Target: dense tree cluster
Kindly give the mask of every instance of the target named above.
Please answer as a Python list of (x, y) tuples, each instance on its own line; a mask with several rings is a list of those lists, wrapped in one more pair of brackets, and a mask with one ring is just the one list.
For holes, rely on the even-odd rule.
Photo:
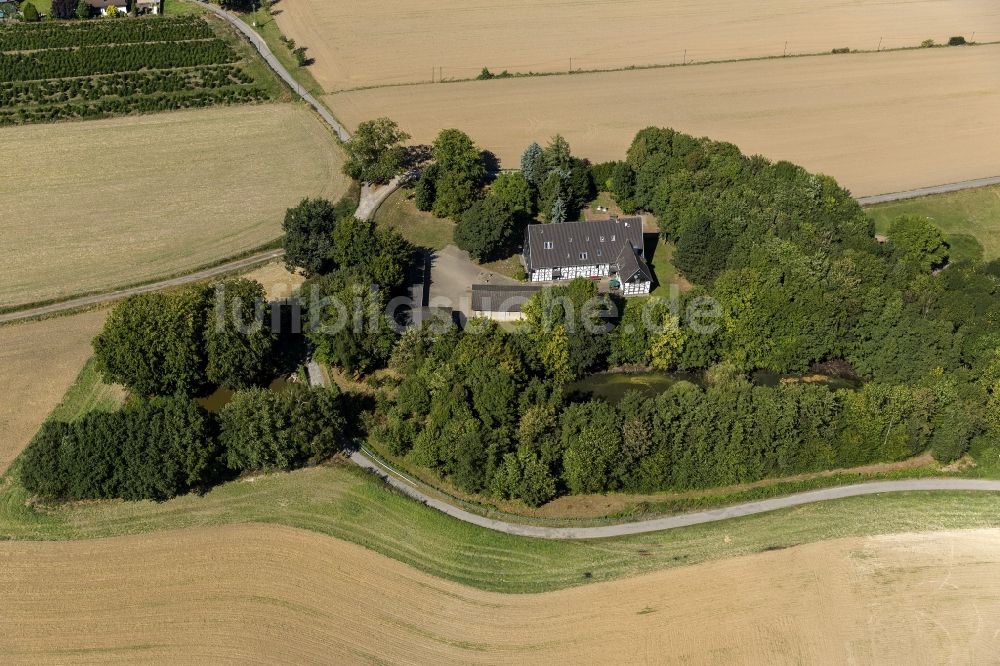
[(163, 500), (204, 485), (215, 472), (213, 462), (218, 455), (209, 416), (185, 396), (144, 401), (119, 412), (93, 412), (72, 423), (47, 422), (26, 450), (21, 460), (21, 479), (26, 489), (33, 494), (52, 499), (85, 499), (118, 498), (130, 500), (148, 499)]
[(343, 397), (336, 390), (312, 389), (296, 383), (289, 386), (281, 393), (258, 388), (237, 392), (222, 410), (219, 416), (221, 432), (219, 439), (227, 467), (234, 471), (288, 469), (318, 462), (334, 453), (339, 447), (339, 440), (345, 430), (346, 420), (343, 414)]
[(257, 282), (234, 278), (209, 287), (197, 285), (171, 291), (155, 292), (129, 297), (115, 306), (93, 344), (98, 367), (106, 382), (123, 384), (138, 396), (196, 395), (209, 384), (235, 388), (249, 386), (262, 379), (271, 370), (273, 341), (270, 326), (270, 315), (264, 300), (263, 288)]
[(407, 330), (394, 352), (391, 365), (406, 375), (393, 402), (385, 399), (372, 417), (371, 437), (377, 446), (416, 465), (434, 470), (464, 491), (540, 505), (560, 493), (647, 492), (715, 487), (801, 473), (903, 459), (929, 449), (945, 463), (963, 455), (974, 438), (990, 431), (986, 405), (1000, 384), (963, 386), (954, 378), (939, 374), (915, 385), (866, 384), (858, 389), (832, 390), (823, 384), (789, 383), (771, 387), (754, 385), (731, 366), (705, 374), (702, 386), (681, 379), (653, 398), (633, 390), (617, 405), (567, 392), (548, 359), (552, 355), (533, 336), (505, 333), (495, 324), (480, 323), (481, 332), (435, 331), (428, 328)]
[(397, 337), (396, 323), (385, 313), (389, 300), (403, 289), (413, 249), (396, 230), (376, 226), (375, 222), (358, 220), (353, 215), (355, 203), (347, 198), (336, 206), (325, 200), (305, 199), (295, 208), (288, 210), (285, 222), (285, 262), (291, 270), (302, 269), (310, 279), (300, 288), (308, 327), (307, 335), (319, 360), (330, 363), (353, 374), (363, 374), (386, 365)]
[(456, 129), (447, 129), (441, 131), (433, 143), (432, 148), (433, 163), (423, 169), (416, 186), (416, 203), (419, 209), (433, 212), (436, 216), (457, 219), (466, 211), (470, 209), (480, 197), (487, 173), (484, 155), (467, 134)]
[(62, 500), (118, 498), (129, 500), (164, 500), (192, 490), (204, 489), (233, 474), (262, 470), (291, 469), (324, 459), (339, 450), (345, 430), (345, 398), (335, 390), (309, 388), (294, 383), (281, 393), (258, 389), (238, 390), (217, 419), (184, 396), (134, 401), (123, 410), (114, 412), (93, 412), (73, 422), (47, 421), (20, 460), (20, 477), (28, 492), (47, 499)]

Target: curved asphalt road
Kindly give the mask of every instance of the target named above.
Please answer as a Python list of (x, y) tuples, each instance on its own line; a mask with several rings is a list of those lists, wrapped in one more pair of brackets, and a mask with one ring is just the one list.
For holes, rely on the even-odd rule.
[(885, 493), (917, 491), (979, 491), (1000, 492), (1000, 481), (963, 479), (924, 479), (874, 482), (833, 487), (715, 509), (629, 523), (592, 527), (548, 527), (504, 522), (466, 511), (446, 502), (429, 496), (397, 476), (398, 472), (373, 460), (359, 450), (350, 456), (354, 463), (379, 475), (390, 485), (412, 498), (455, 518), (488, 529), (519, 536), (559, 540), (577, 540), (616, 537), (646, 533), (714, 522), (828, 500)]
[[(892, 492), (927, 491), (981, 491), (1000, 492), (1000, 481), (964, 479), (923, 479), (875, 482), (833, 487), (709, 510), (629, 523), (591, 527), (550, 527), (504, 522), (467, 511), (447, 502), (430, 496), (418, 489), (399, 471), (369, 456), (362, 450), (356, 450), (350, 454), (351, 461), (360, 467), (376, 474), (391, 486), (409, 497), (459, 520), (492, 530), (518, 536), (558, 540), (579, 540), (626, 536), (714, 522), (773, 511), (821, 501)], [(318, 364), (313, 361), (308, 364), (309, 384), (316, 386), (326, 386), (326, 381)]]

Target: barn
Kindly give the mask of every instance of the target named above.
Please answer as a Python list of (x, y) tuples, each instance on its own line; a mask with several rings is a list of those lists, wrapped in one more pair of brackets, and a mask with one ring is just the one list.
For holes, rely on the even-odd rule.
[(474, 317), (482, 317), (492, 319), (496, 321), (518, 321), (524, 317), (523, 307), (533, 295), (541, 290), (541, 286), (533, 285), (471, 285), (472, 297), (471, 308)]

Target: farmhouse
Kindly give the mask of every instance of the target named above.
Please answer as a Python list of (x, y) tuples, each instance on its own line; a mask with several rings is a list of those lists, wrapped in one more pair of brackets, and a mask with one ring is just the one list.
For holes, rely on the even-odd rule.
[(577, 277), (598, 278), (611, 277), (611, 287), (620, 286), (624, 295), (649, 294), (652, 282), (652, 274), (644, 259), (642, 221), (640, 217), (624, 217), (607, 220), (548, 224), (531, 224), (527, 229), (523, 254), (524, 266), (532, 282), (541, 282), (572, 279)]
[[(115, 6), (118, 12), (122, 14), (127, 13), (129, 4), (128, 0), (86, 0), (87, 4), (92, 8), (99, 11), (102, 16), (107, 15), (110, 6)], [(130, 0), (136, 9), (137, 14), (161, 14), (161, 0)]]

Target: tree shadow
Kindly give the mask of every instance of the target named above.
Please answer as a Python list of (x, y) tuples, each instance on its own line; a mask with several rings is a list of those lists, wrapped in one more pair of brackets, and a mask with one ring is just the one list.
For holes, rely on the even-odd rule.
[(432, 146), (425, 144), (403, 147), (402, 163), (405, 168), (410, 170), (415, 169), (419, 169), (432, 159)]
[(482, 150), (480, 155), (488, 176), (494, 176), (501, 171), (501, 163), (499, 157), (491, 151), (487, 150)]

